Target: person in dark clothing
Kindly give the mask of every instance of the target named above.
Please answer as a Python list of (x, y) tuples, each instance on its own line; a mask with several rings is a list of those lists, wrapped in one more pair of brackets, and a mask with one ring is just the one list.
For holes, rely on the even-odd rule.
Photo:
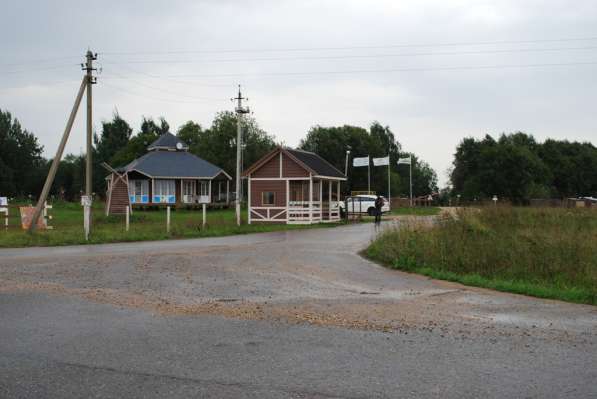
[(377, 196), (376, 200), (375, 201), (375, 222), (376, 224), (380, 224), (381, 220), (382, 210), (383, 203), (383, 199), (381, 196)]

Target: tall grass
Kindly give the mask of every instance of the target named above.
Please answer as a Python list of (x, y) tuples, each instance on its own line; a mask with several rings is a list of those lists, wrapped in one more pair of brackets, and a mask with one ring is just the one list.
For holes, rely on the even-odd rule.
[(455, 218), (441, 222), (433, 227), (410, 225), (403, 229), (384, 232), (365, 250), (368, 256), (392, 267), (467, 284), (542, 297), (592, 304), (597, 304), (597, 211), (589, 209), (489, 207), (479, 210), (465, 210), (458, 213)]

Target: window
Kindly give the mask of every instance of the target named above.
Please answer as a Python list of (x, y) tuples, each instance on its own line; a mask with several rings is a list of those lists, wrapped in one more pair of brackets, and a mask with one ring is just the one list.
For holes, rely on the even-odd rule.
[(204, 196), (208, 196), (209, 194), (209, 182), (207, 181), (200, 181), (200, 195)]
[(262, 205), (274, 205), (275, 203), (275, 193), (273, 192), (268, 192), (262, 192)]
[(175, 203), (175, 180), (154, 180), (154, 185), (153, 202), (158, 203)]
[(193, 180), (183, 180), (182, 183), (182, 202), (187, 204), (192, 203), (195, 201), (195, 186), (196, 182)]
[(191, 196), (195, 194), (195, 181), (184, 180), (183, 183), (183, 195), (187, 196)]
[(134, 195), (138, 196), (143, 195), (143, 181), (139, 180), (135, 180), (135, 193)]
[(149, 197), (148, 199), (148, 195), (149, 187), (148, 180), (129, 180), (129, 195), (131, 203), (148, 203)]

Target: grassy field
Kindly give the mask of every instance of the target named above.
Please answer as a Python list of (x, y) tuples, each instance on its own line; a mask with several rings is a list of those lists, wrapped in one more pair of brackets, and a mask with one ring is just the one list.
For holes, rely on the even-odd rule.
[(433, 228), (411, 225), (402, 230), (393, 230), (382, 234), (366, 249), (365, 254), (370, 258), (393, 268), (419, 273), (435, 278), (459, 282), (465, 284), (534, 296), (597, 305), (597, 210), (577, 209), (489, 207), (478, 210), (465, 210), (458, 213), (458, 217), (439, 224)]
[(182, 238), (209, 237), (297, 229), (324, 227), (331, 227), (335, 224), (306, 225), (258, 224), (246, 225), (246, 209), (242, 211), (243, 223), (240, 227), (235, 224), (234, 209), (207, 210), (207, 225), (202, 227), (202, 210), (190, 210), (180, 209), (171, 211), (171, 222), (170, 233), (166, 232), (166, 209), (155, 210), (135, 211), (130, 219), (130, 230), (125, 232), (125, 225), (124, 216), (105, 216), (102, 203), (94, 204), (93, 213), (93, 229), (89, 242), (85, 241), (83, 230), (83, 214), (82, 207), (77, 203), (56, 203), (50, 213), (53, 217), (49, 224), (55, 229), (46, 231), (39, 231), (32, 235), (20, 229), (20, 218), (16, 209), (11, 209), (10, 228), (6, 231), (0, 227), (0, 247), (56, 246), (63, 245), (88, 244)]

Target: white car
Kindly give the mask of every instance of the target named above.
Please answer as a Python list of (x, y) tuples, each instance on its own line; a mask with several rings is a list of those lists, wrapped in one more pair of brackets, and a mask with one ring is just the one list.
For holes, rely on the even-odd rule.
[[(340, 201), (340, 207), (343, 212), (356, 213), (368, 214), (370, 216), (375, 216), (375, 202), (378, 196), (372, 195), (358, 195), (356, 196), (349, 197), (344, 201)], [(383, 200), (382, 213), (391, 211), (388, 200), (386, 198), (382, 197)]]

